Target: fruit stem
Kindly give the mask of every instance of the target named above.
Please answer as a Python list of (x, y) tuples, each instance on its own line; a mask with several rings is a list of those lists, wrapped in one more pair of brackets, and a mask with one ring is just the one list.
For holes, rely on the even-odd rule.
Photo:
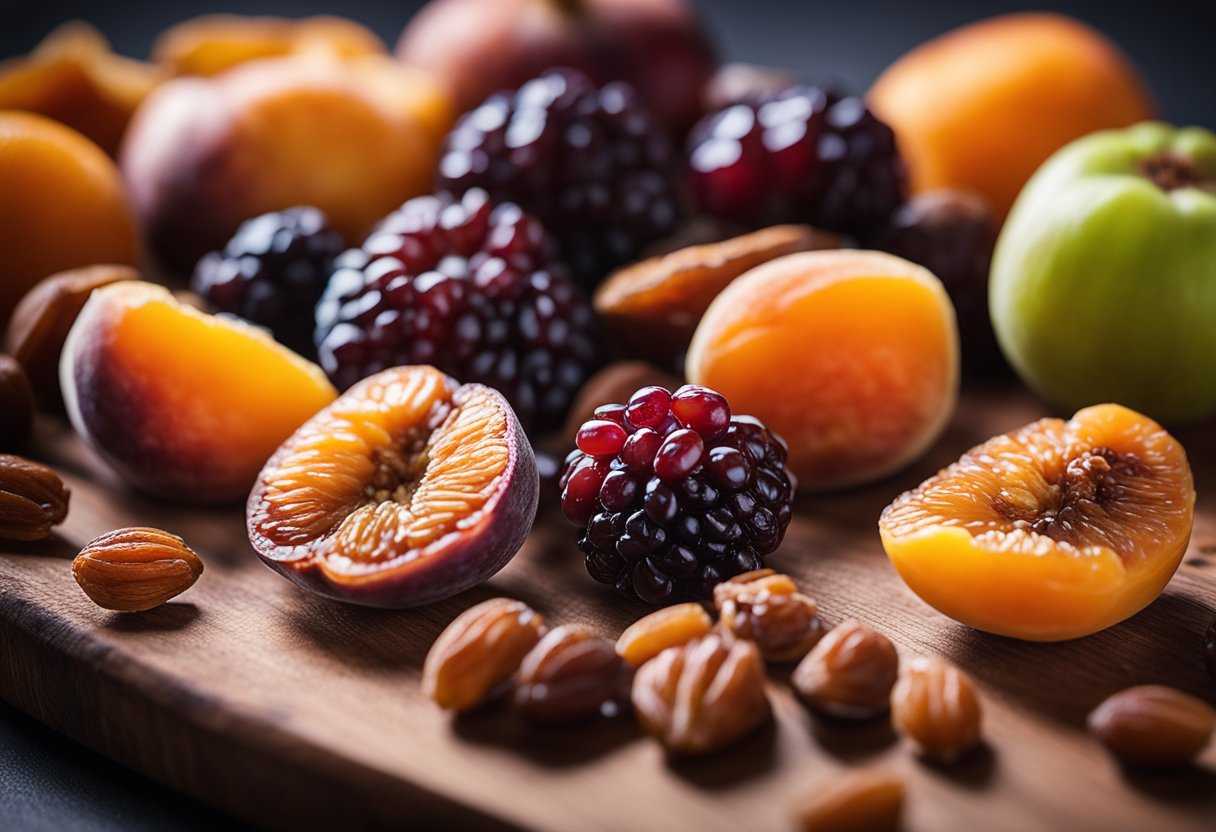
[(1142, 175), (1167, 192), (1184, 188), (1195, 188), (1216, 193), (1216, 181), (1204, 177), (1196, 167), (1192, 160), (1168, 151), (1163, 151), (1141, 161), (1139, 168)]

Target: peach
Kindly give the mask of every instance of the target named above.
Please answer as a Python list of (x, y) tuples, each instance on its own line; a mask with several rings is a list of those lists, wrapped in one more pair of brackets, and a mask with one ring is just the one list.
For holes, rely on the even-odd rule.
[(337, 396), (321, 369), (281, 346), (262, 330), (232, 318), (210, 316), (176, 300), (166, 288), (139, 281), (124, 281), (95, 289), (71, 328), (61, 356), (60, 381), (68, 414), (76, 430), (129, 484), (168, 499), (193, 502), (226, 502), (244, 497), (267, 458), (299, 425)]
[(0, 111), (0, 312), (0, 325), (5, 324), (21, 297), (44, 277), (64, 270), (101, 263), (134, 264), (139, 250), (138, 230), (118, 172), (110, 158), (99, 147), (74, 130), (45, 117), (31, 113)]
[(178, 78), (161, 85), (138, 110), (121, 153), (121, 167), (156, 255), (170, 268), (188, 271), (202, 253), (222, 246), (242, 220), (302, 203), (320, 208), (349, 243), (356, 244), (377, 220), (407, 199), (430, 189), (441, 141), (453, 117), (448, 96), (423, 72), (402, 67), (390, 58), (375, 55), (349, 59), (313, 55), (263, 59), (244, 64), (213, 78)]
[(734, 411), (752, 414), (785, 439), (789, 447), (789, 465), (804, 490), (820, 490), (858, 485), (889, 475), (920, 456), (943, 430), (956, 402), (959, 369), (958, 338), (954, 310), (940, 281), (926, 269), (891, 255), (870, 251), (844, 250), (796, 253), (775, 259), (738, 277), (713, 301), (697, 328), (685, 362), (688, 381), (710, 387), (725, 395)]
[(1075, 20), (1055, 14), (1027, 13), (1007, 15), (965, 26), (922, 45), (896, 61), (878, 79), (867, 96), (872, 110), (895, 130), (901, 152), (910, 169), (912, 189), (957, 188), (974, 190), (986, 198), (999, 216), (1004, 216), (1029, 176), (1058, 148), (1095, 130), (1126, 126), (1153, 117), (1155, 107), (1139, 74), (1127, 58), (1099, 32)]

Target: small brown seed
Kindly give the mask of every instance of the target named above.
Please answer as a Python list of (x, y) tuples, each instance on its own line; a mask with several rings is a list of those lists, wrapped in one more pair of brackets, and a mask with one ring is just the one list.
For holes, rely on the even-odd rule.
[(816, 789), (795, 808), (796, 827), (804, 832), (893, 832), (899, 828), (903, 809), (905, 789), (902, 778), (890, 773), (866, 771), (852, 773)]
[(0, 454), (0, 538), (21, 541), (38, 541), (48, 537), (53, 527), (64, 521), (68, 511), (70, 493), (55, 472), (45, 466), (17, 456)]
[(898, 730), (917, 744), (924, 757), (943, 763), (953, 763), (976, 747), (980, 743), (981, 711), (979, 698), (971, 679), (958, 668), (936, 658), (919, 657), (910, 661), (892, 691), (891, 702), (893, 723)]
[(524, 718), (537, 723), (559, 723), (575, 721), (597, 715), (616, 716), (628, 700), (632, 671), (617, 654), (611, 642), (596, 635), (590, 628), (579, 625), (563, 625), (548, 632), (524, 658), (515, 683), (513, 705)]
[(1111, 696), (1089, 715), (1088, 724), (1091, 733), (1122, 761), (1128, 764), (1149, 767), (1168, 767), (1184, 765), (1194, 759), (1208, 742), (1216, 725), (1216, 711), (1204, 701), (1169, 687), (1153, 685), (1131, 687)]
[(720, 625), (737, 637), (754, 642), (765, 659), (775, 662), (792, 662), (801, 659), (823, 637), (824, 627), (817, 614), (817, 606), (813, 600), (797, 591), (797, 586), (788, 576), (766, 569), (747, 573), (715, 586), (714, 597), (721, 618)]
[(537, 644), (544, 632), (544, 617), (522, 602), (506, 598), (494, 598), (481, 603), (465, 611), (448, 625), (431, 647), (424, 662), (422, 681), (423, 692), (443, 708), (459, 712), (470, 710), (484, 704), (503, 686), (518, 669), (524, 657)]
[(714, 632), (681, 646), (669, 648), (642, 666), (635, 676), (631, 692), (634, 709), (643, 727), (660, 741), (671, 753), (679, 755), (703, 755), (735, 742), (771, 718), (771, 707), (766, 694), (764, 664), (755, 645), (720, 632)]
[(630, 666), (639, 667), (668, 648), (683, 645), (694, 639), (707, 634), (712, 630), (713, 622), (709, 615), (699, 603), (689, 602), (661, 609), (647, 615), (628, 627), (616, 641), (616, 651)]
[(24, 371), (19, 363), (11, 356), (0, 354), (0, 450), (15, 450), (21, 448), (28, 440), (32, 430), (34, 410), (34, 398), (32, 389)]
[(811, 651), (795, 669), (791, 681), (796, 692), (808, 705), (829, 715), (841, 717), (864, 718), (880, 714), (889, 707), (891, 691), (898, 677), (898, 652), (889, 639), (879, 632), (855, 620), (848, 620), (833, 628)]
[(83, 548), (72, 563), (73, 576), (89, 598), (101, 608), (122, 612), (139, 612), (157, 607), (183, 592), (195, 583), (203, 571), (203, 563), (180, 537), (155, 528), (136, 527), (116, 530), (97, 537)]

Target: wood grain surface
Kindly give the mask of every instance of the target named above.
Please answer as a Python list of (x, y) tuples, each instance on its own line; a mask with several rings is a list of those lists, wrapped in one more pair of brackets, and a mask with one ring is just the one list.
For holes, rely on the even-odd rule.
[[(945, 769), (919, 762), (882, 719), (857, 726), (815, 718), (791, 697), (785, 672), (771, 673), (775, 724), (735, 748), (698, 762), (672, 762), (626, 718), (549, 731), (527, 728), (502, 711), (451, 720), (420, 695), (418, 681), (424, 653), (444, 626), (470, 604), (499, 593), (523, 598), (555, 622), (586, 622), (612, 638), (645, 611), (586, 578), (571, 530), (554, 513), (544, 513), (523, 552), (486, 586), (415, 612), (356, 608), (310, 596), (264, 568), (248, 548), (239, 507), (203, 510), (166, 505), (129, 493), (85, 451), (61, 422), (42, 422), (32, 455), (54, 464), (73, 490), (71, 514), (53, 539), (38, 545), (0, 545), (0, 695), (46, 723), (149, 776), (264, 826), (280, 828), (434, 826), (558, 830), (787, 829), (792, 801), (850, 767), (885, 766), (907, 774), (908, 830), (1205, 830), (1216, 829), (1216, 744), (1192, 768), (1153, 774), (1121, 770), (1084, 732), (1084, 715), (1104, 697), (1134, 683), (1166, 683), (1216, 703), (1216, 680), (1203, 668), (1202, 633), (1216, 614), (1216, 431), (1211, 424), (1178, 433), (1195, 467), (1199, 504), (1194, 536), (1181, 569), (1162, 597), (1135, 618), (1095, 636), (1062, 644), (1033, 644), (977, 633), (937, 614), (904, 588), (884, 557), (875, 527), (883, 505), (976, 443), (1042, 415), (1041, 407), (1020, 392), (1000, 391), (965, 396), (950, 429), (926, 460), (891, 481), (833, 497), (802, 497), (787, 539), (769, 562), (799, 578), (831, 624), (855, 616), (889, 633), (904, 655), (938, 653), (966, 669), (982, 688), (986, 746), (958, 767)], [(149, 613), (127, 616), (101, 611), (85, 598), (70, 576), (69, 561), (84, 542), (109, 528), (154, 524), (182, 535), (207, 563), (201, 581), (177, 601)]]

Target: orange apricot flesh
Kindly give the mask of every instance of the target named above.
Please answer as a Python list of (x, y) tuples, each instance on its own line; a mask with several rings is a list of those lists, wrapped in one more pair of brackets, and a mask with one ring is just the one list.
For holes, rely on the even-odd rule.
[(799, 253), (775, 259), (737, 278), (716, 298), (698, 326), (685, 362), (688, 381), (710, 387), (725, 395), (734, 411), (754, 415), (783, 437), (789, 447), (789, 463), (802, 489), (820, 490), (857, 485), (886, 476), (918, 457), (938, 436), (952, 413), (958, 386), (958, 338), (954, 310), (940, 282), (928, 271), (900, 258), (876, 252), (848, 250)]
[(336, 392), (320, 368), (273, 341), (264, 331), (235, 319), (208, 315), (176, 300), (165, 287), (138, 281), (124, 281), (94, 290), (69, 333), (60, 362), (60, 380), (68, 413), (78, 432), (131, 484), (168, 499), (192, 502), (226, 502), (246, 495), (263, 463), (300, 424), (335, 398)]
[(1081, 409), (1070, 421), (1044, 419), (985, 442), (918, 487), (898, 497), (882, 514), (879, 525), (883, 546), (900, 576), (917, 595), (944, 614), (979, 630), (1032, 641), (1056, 641), (1089, 635), (1126, 619), (1156, 599), (1177, 569), (1190, 538), (1195, 498), (1192, 474), (1183, 447), (1155, 422), (1123, 406), (1108, 404)]

